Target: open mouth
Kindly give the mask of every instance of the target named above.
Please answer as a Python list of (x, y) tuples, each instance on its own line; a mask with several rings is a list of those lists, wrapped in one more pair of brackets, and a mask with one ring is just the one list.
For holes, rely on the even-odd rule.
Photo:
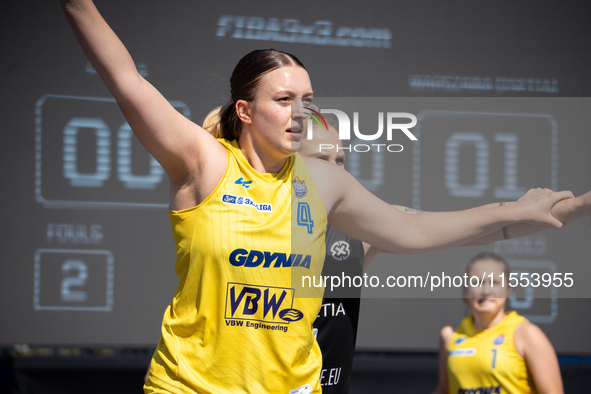
[(292, 141), (297, 142), (301, 141), (302, 137), (302, 129), (299, 125), (295, 125), (285, 131), (289, 134)]
[(481, 298), (477, 301), (479, 305), (487, 304), (490, 303), (494, 302), (494, 299), (492, 298), (486, 297), (488, 298)]

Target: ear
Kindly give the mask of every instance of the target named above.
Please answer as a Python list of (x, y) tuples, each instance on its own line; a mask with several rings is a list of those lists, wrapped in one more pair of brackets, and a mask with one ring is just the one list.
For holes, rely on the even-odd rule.
[(252, 124), (252, 107), (250, 103), (244, 100), (237, 100), (236, 105), (235, 103), (236, 108), (236, 112), (239, 119), (244, 123), (248, 124)]

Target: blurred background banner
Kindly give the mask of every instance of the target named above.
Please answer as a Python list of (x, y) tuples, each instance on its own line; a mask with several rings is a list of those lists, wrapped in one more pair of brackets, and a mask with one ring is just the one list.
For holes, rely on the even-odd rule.
[[(381, 1), (316, 3), (153, 1), (130, 0), (123, 2), (96, 1), (96, 5), (130, 51), (138, 69), (183, 114), (199, 124), (208, 112), (229, 100), (229, 77), (236, 62), (250, 50), (271, 47), (293, 53), (307, 66), (316, 96), (332, 98), (354, 97), (389, 98), (399, 111), (417, 115), (416, 142), (397, 134), (404, 151), (394, 153), (350, 152), (347, 169), (386, 202), (433, 211), (462, 209), (496, 201), (514, 200), (531, 187), (569, 189), (578, 195), (591, 189), (589, 114), (591, 86), (591, 6), (578, 2), (513, 2)], [(168, 184), (162, 169), (138, 143), (110, 95), (82, 53), (56, 1), (36, 0), (6, 4), (0, 17), (0, 149), (2, 209), (0, 287), (0, 347), (24, 343), (34, 346), (152, 347), (157, 343), (162, 315), (176, 288), (174, 269), (175, 252), (168, 216)], [(380, 256), (371, 266), (368, 275), (410, 275), (416, 268), (425, 273), (440, 263), (451, 274), (460, 276), (470, 255), (487, 248), (505, 255), (516, 272), (573, 273), (576, 291), (541, 292), (524, 287), (515, 292), (509, 305), (542, 327), (559, 353), (591, 355), (590, 220), (585, 219), (560, 230), (480, 248), (467, 248), (416, 256)], [(459, 321), (464, 312), (459, 289), (433, 300), (413, 293), (397, 297), (380, 292), (364, 291), (357, 347), (365, 351), (436, 351), (439, 328)]]

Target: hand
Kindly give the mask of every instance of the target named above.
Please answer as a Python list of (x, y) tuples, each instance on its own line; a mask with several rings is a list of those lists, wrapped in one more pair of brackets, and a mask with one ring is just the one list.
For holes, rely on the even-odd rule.
[(551, 212), (552, 207), (561, 200), (572, 198), (575, 196), (569, 191), (553, 192), (551, 189), (531, 189), (512, 206), (516, 209), (517, 214), (521, 221), (533, 225), (541, 225), (548, 224), (558, 229), (560, 229), (564, 224), (553, 216)]
[(575, 200), (578, 204), (577, 205), (584, 217), (585, 216), (590, 217), (591, 215), (591, 191), (590, 191), (585, 194), (581, 196), (575, 198)]
[(562, 200), (553, 207), (551, 211), (552, 215), (566, 225), (567, 224), (582, 218), (591, 216), (591, 192), (571, 199)]

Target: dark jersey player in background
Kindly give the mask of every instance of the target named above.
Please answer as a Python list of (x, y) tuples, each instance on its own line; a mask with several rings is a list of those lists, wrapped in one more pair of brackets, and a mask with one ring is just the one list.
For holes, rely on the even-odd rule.
[[(361, 287), (326, 289), (320, 312), (313, 325), (316, 337), (322, 351), (323, 364), (320, 379), (323, 392), (328, 394), (349, 393), (360, 308)], [(350, 277), (362, 276), (374, 257), (383, 252), (379, 249), (345, 234), (329, 225), (325, 237), (326, 252), (322, 276), (337, 276), (346, 275)], [(303, 156), (313, 157), (327, 161), (340, 166), (344, 166), (346, 156), (343, 151), (336, 148), (340, 143), (338, 136), (338, 118), (332, 114), (323, 114), (328, 126), (328, 130), (314, 125), (313, 139), (304, 138), (299, 153)], [(400, 206), (395, 207), (407, 213), (420, 213), (420, 211)], [(320, 144), (333, 145), (332, 149), (319, 149)]]
[[(349, 289), (337, 289), (331, 294), (330, 289), (326, 289), (320, 312), (313, 325), (315, 334), (322, 351), (322, 370), (320, 378), (323, 393), (333, 394), (338, 393), (349, 393), (359, 315), (361, 288), (354, 287)], [(370, 249), (368, 245), (343, 233), (329, 225), (325, 237), (326, 253), (322, 275), (336, 275), (341, 276), (343, 272), (350, 277), (363, 275), (366, 260), (366, 248)], [(337, 130), (339, 125), (335, 115), (325, 117), (329, 125), (329, 130), (314, 127), (313, 140), (304, 139), (299, 151), (301, 155), (319, 158), (340, 166), (344, 166), (345, 156), (344, 151), (333, 149), (319, 151), (318, 144), (330, 144), (336, 147), (339, 143)]]
[[(359, 317), (361, 288), (354, 287), (350, 289), (337, 289), (348, 293), (345, 294), (325, 294), (331, 290), (326, 289), (319, 315), (313, 323), (314, 331), (322, 352), (322, 370), (320, 379), (323, 393), (348, 393), (349, 390)], [(340, 277), (343, 272), (350, 277), (362, 276), (365, 257), (364, 247), (362, 242), (343, 233), (329, 225), (327, 229), (325, 241), (326, 245), (326, 253), (322, 275), (335, 275)]]
[[(316, 337), (322, 351), (323, 366), (320, 379), (324, 394), (349, 393), (352, 368), (355, 348), (360, 306), (361, 287), (326, 289), (320, 312), (313, 325)], [(383, 252), (379, 249), (345, 234), (329, 225), (325, 236), (326, 254), (322, 272), (323, 276), (337, 276), (346, 275), (350, 277), (362, 276), (374, 257)], [(336, 147), (341, 145), (338, 136), (338, 118), (332, 114), (323, 114), (328, 126), (328, 130), (314, 125), (313, 139), (304, 138), (299, 153), (303, 156), (313, 157), (328, 161), (339, 166), (343, 166), (346, 158), (345, 153)], [(422, 212), (397, 205), (397, 208), (407, 213), (418, 213)], [(332, 149), (319, 149), (320, 144), (333, 145)]]

